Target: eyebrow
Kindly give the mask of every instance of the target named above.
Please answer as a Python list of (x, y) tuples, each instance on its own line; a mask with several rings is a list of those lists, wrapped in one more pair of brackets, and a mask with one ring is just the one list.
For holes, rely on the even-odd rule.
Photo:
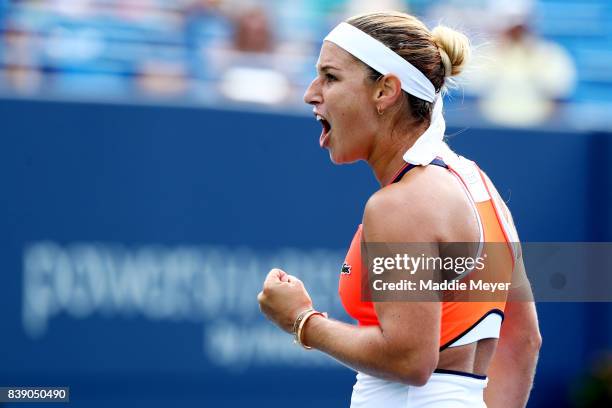
[(340, 69), (331, 65), (327, 64), (322, 66), (315, 65), (315, 68), (317, 68), (317, 70), (322, 72), (330, 69), (339, 70), (341, 70)]

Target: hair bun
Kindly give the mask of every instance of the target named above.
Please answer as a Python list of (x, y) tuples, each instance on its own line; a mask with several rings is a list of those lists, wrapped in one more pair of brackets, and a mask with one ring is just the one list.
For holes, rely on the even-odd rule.
[(440, 50), (440, 55), (445, 68), (445, 77), (455, 76), (460, 73), (468, 62), (471, 52), (469, 39), (464, 34), (445, 26), (439, 25), (431, 31), (433, 40)]

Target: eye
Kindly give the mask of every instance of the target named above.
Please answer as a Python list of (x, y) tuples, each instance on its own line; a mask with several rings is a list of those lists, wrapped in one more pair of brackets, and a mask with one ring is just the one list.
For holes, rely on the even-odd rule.
[(325, 76), (326, 80), (329, 82), (337, 80), (337, 77), (329, 73), (326, 73)]

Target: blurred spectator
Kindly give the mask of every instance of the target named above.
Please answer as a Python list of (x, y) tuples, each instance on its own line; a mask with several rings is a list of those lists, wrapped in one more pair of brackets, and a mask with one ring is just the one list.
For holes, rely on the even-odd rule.
[(238, 15), (235, 25), (234, 43), (233, 45), (235, 50), (245, 52), (250, 52), (261, 53), (272, 52), (274, 47), (274, 40), (272, 36), (272, 32), (268, 18), (264, 10), (260, 8), (252, 8)]
[(39, 40), (36, 35), (26, 30), (16, 26), (10, 27), (5, 28), (2, 44), (2, 59), (3, 63), (2, 76), (3, 81), (6, 86), (13, 91), (26, 94), (33, 93), (37, 91), (41, 85), (42, 75), (40, 71), (39, 54)]
[(227, 46), (209, 50), (207, 61), (214, 77), (218, 78), (219, 90), (224, 97), (241, 102), (272, 104), (282, 104), (292, 100), (299, 100), (295, 97), (302, 87), (299, 80), (304, 76), (303, 68), (306, 61), (312, 62), (311, 49), (296, 42), (287, 46), (276, 37), (267, 10), (257, 3), (252, 3), (250, 6), (234, 11), (232, 18), (234, 29), (231, 43)]
[(574, 65), (568, 53), (558, 45), (540, 38), (530, 30), (528, 22), (531, 8), (529, 2), (523, 2), (498, 4), (495, 10), (498, 19), (501, 23), (498, 38), (492, 45), (483, 49), (480, 60), (476, 59), (466, 85), (479, 95), (481, 109), (486, 118), (495, 123), (508, 126), (533, 126), (543, 122), (552, 116), (559, 102), (570, 95), (574, 87), (576, 74)]

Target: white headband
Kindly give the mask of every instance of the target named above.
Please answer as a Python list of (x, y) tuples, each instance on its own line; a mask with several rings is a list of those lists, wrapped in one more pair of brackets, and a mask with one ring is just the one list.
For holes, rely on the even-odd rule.
[(400, 79), (403, 89), (408, 93), (429, 102), (434, 102), (436, 95), (434, 86), (424, 74), (403, 58), (379, 41), (355, 27), (347, 23), (343, 22), (338, 25), (329, 33), (325, 39), (339, 46), (383, 75), (394, 74)]
[(434, 86), (424, 74), (403, 58), (379, 41), (364, 32), (349, 24), (343, 22), (338, 25), (323, 39), (332, 42), (380, 73), (384, 75), (392, 73), (400, 79), (402, 89), (408, 93), (426, 101), (434, 103), (430, 126), (417, 140), (413, 146), (404, 153), (403, 158), (406, 162), (417, 165), (427, 165), (436, 157), (442, 143), (446, 127), (442, 111), (443, 103), (441, 95), (436, 94)]

